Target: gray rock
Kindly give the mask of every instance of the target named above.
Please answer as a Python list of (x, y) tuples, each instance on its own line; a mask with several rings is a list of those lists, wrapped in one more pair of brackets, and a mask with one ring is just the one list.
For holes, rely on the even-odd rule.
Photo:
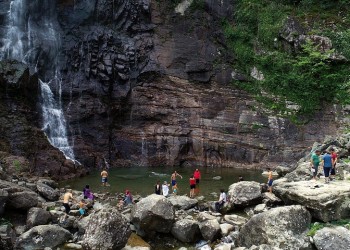
[(283, 166), (280, 165), (276, 167), (275, 170), (281, 178), (282, 177), (286, 175), (286, 174), (291, 172), (292, 170), (292, 168), (291, 167)]
[(33, 207), (28, 210), (27, 219), (26, 224), (28, 228), (29, 229), (35, 226), (40, 225), (44, 225), (48, 223), (51, 218), (51, 213), (41, 208)]
[(224, 216), (224, 220), (228, 223), (233, 224), (231, 225), (239, 226), (239, 227), (245, 224), (249, 220), (244, 217), (232, 214), (233, 215), (226, 215)]
[(321, 220), (325, 222), (347, 218), (350, 211), (349, 203), (350, 191), (350, 183), (347, 181), (340, 181), (332, 182), (327, 185), (320, 181), (315, 182), (313, 181), (299, 181), (297, 182), (277, 182), (274, 188), (275, 194), (283, 200), (287, 204), (299, 204), (306, 207), (314, 218)]
[(16, 239), (16, 234), (11, 225), (7, 224), (0, 226), (0, 249), (5, 250), (12, 250)]
[(53, 188), (44, 183), (39, 183), (38, 181), (37, 185), (37, 189), (39, 193), (40, 194), (45, 198), (48, 200), (53, 201), (55, 201), (59, 199), (60, 194), (59, 190)]
[(172, 204), (175, 208), (180, 209), (186, 210), (195, 207), (198, 203), (199, 202), (195, 199), (192, 199), (186, 196), (182, 196), (176, 195), (177, 196), (172, 196), (168, 197), (168, 199)]
[(106, 207), (97, 212), (90, 215), (90, 217), (87, 228), (85, 229), (85, 233), (83, 237), (83, 245), (82, 243), (84, 249), (119, 249), (123, 248), (126, 244), (131, 232), (129, 224), (123, 216), (119, 212), (116, 208), (112, 207)]
[(245, 207), (259, 204), (262, 200), (262, 196), (261, 191), (260, 184), (256, 182), (244, 181), (242, 181), (231, 185), (229, 188), (228, 194), (231, 198), (229, 202), (231, 207), (231, 208), (238, 207)]
[(320, 230), (318, 230), (313, 238), (315, 245), (318, 250), (323, 250), (350, 249), (350, 231), (347, 229), (343, 227), (338, 226), (333, 228), (327, 227), (323, 228)]
[(195, 242), (200, 239), (201, 236), (199, 226), (197, 222), (193, 220), (185, 219), (177, 221), (173, 224), (173, 226), (171, 232), (174, 237), (182, 242), (188, 243), (193, 242)]
[(170, 232), (173, 225), (175, 219), (175, 215), (174, 208), (170, 201), (166, 198), (159, 195), (153, 194), (141, 200), (140, 202), (136, 203), (131, 213), (131, 221), (135, 226), (137, 228), (142, 230), (146, 232), (155, 232), (166, 233)]
[(33, 207), (37, 206), (38, 202), (38, 198), (37, 194), (31, 191), (24, 191), (20, 192), (9, 193), (8, 205), (13, 208), (17, 209), (21, 209), (26, 210), (32, 207)]
[(216, 239), (220, 236), (220, 230), (221, 232), (220, 225), (216, 219), (212, 220), (207, 220), (203, 222), (202, 221), (199, 225), (201, 233), (204, 239), (207, 240), (212, 241)]
[(4, 213), (6, 204), (8, 197), (8, 192), (6, 190), (0, 189), (0, 215), (2, 215)]
[(78, 228), (80, 234), (84, 234), (89, 222), (90, 218), (91, 215), (87, 215), (89, 216), (84, 217), (81, 219), (76, 221), (76, 223), (74, 227)]
[(230, 232), (234, 230), (234, 226), (232, 224), (226, 223), (222, 223), (224, 224), (220, 224), (221, 234), (223, 236), (227, 236)]
[(312, 249), (308, 237), (306, 236), (311, 220), (311, 215), (304, 207), (297, 205), (295, 206), (290, 206), (273, 208), (266, 212), (255, 215), (241, 228), (238, 240), (239, 246), (251, 247), (253, 245), (258, 245), (266, 244), (284, 249)]
[(42, 249), (46, 247), (54, 248), (57, 246), (61, 245), (71, 238), (72, 236), (70, 232), (56, 225), (41, 225), (32, 228), (23, 234), (19, 236), (16, 242), (15, 249)]
[(270, 207), (276, 206), (278, 205), (282, 205), (283, 203), (283, 201), (274, 194), (269, 192), (264, 192), (262, 195), (263, 199), (263, 203)]

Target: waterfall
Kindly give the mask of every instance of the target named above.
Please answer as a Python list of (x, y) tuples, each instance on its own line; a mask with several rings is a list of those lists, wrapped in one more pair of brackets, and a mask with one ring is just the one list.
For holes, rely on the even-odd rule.
[(62, 151), (67, 159), (75, 160), (73, 149), (69, 143), (67, 135), (66, 123), (61, 104), (61, 81), (59, 72), (58, 61), (61, 45), (59, 33), (58, 31), (59, 27), (56, 14), (56, 0), (13, 0), (10, 4), (7, 21), (6, 33), (2, 40), (3, 45), (0, 49), (0, 60), (7, 59), (14, 59), (22, 62), (28, 65), (31, 70), (38, 73), (41, 90), (41, 103), (43, 123), (42, 129), (47, 136), (51, 145)]

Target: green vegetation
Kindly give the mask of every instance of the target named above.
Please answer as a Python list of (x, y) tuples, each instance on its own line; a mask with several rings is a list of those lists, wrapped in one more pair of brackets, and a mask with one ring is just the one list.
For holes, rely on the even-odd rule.
[[(349, 78), (350, 72), (348, 63), (344, 61), (337, 61), (330, 59), (335, 55), (342, 55), (350, 59), (350, 9), (349, 0), (298, 0), (238, 0), (234, 20), (222, 20), (222, 26), (227, 40), (228, 48), (235, 54), (235, 67), (242, 72), (249, 76), (253, 67), (263, 74), (264, 79), (259, 81), (252, 77), (248, 83), (234, 82), (236, 86), (249, 92), (261, 103), (267, 108), (282, 116), (288, 117), (296, 123), (302, 123), (306, 121), (311, 113), (327, 104), (334, 103), (346, 104), (350, 102), (349, 92), (350, 86)], [(334, 49), (328, 50), (322, 50), (317, 43), (308, 39), (297, 49), (282, 43), (279, 35), (288, 17), (292, 17), (302, 25), (309, 35), (327, 36), (331, 39)]]
[(21, 163), (17, 160), (15, 160), (14, 159), (13, 164), (15, 168), (16, 172), (21, 172), (22, 168), (22, 167)]
[(325, 227), (329, 227), (342, 226), (348, 229), (349, 229), (350, 225), (350, 220), (348, 219), (343, 219), (341, 220), (333, 221), (329, 223), (323, 223), (317, 222), (313, 223), (310, 225), (310, 229), (307, 234), (309, 236), (314, 236), (318, 230), (319, 230)]

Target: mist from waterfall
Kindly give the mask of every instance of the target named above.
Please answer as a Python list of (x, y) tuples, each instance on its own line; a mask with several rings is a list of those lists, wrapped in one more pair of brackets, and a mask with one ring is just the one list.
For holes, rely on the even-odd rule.
[(34, 71), (38, 73), (41, 90), (41, 103), (43, 123), (43, 130), (47, 136), (50, 143), (64, 153), (65, 158), (75, 160), (73, 149), (70, 145), (67, 136), (66, 121), (63, 113), (61, 101), (61, 85), (62, 83), (59, 71), (58, 63), (61, 46), (56, 13), (56, 0), (13, 0), (10, 4), (7, 21), (6, 33), (2, 41), (2, 46), (0, 49), (0, 60), (7, 59), (14, 59), (27, 64), (32, 72)]

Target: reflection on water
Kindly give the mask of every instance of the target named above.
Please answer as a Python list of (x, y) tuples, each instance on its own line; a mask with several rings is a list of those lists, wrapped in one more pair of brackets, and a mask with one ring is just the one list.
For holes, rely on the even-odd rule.
[[(128, 189), (134, 194), (139, 194), (142, 196), (146, 196), (154, 192), (154, 186), (158, 180), (161, 184), (165, 181), (170, 182), (170, 178), (173, 171), (176, 170), (183, 178), (177, 178), (179, 190), (179, 195), (189, 194), (189, 179), (196, 168), (176, 168), (176, 169), (160, 167), (144, 168), (146, 167), (133, 167), (131, 168), (118, 168), (110, 170), (108, 181), (110, 185), (109, 187), (102, 187), (101, 184), (100, 171), (92, 171), (88, 176), (73, 180), (65, 181), (59, 184), (62, 188), (67, 185), (76, 190), (81, 190), (88, 184), (93, 192), (110, 192), (111, 194), (123, 192)], [(240, 175), (245, 180), (250, 181), (265, 182), (266, 178), (261, 175), (261, 171), (257, 170), (236, 169), (228, 168), (199, 168), (202, 178), (199, 185), (195, 191), (195, 195), (203, 195), (209, 199), (214, 197), (210, 196), (213, 192), (218, 193), (221, 188), (227, 190), (230, 185), (238, 181)], [(214, 180), (212, 179), (217, 176), (221, 176), (222, 180)]]

